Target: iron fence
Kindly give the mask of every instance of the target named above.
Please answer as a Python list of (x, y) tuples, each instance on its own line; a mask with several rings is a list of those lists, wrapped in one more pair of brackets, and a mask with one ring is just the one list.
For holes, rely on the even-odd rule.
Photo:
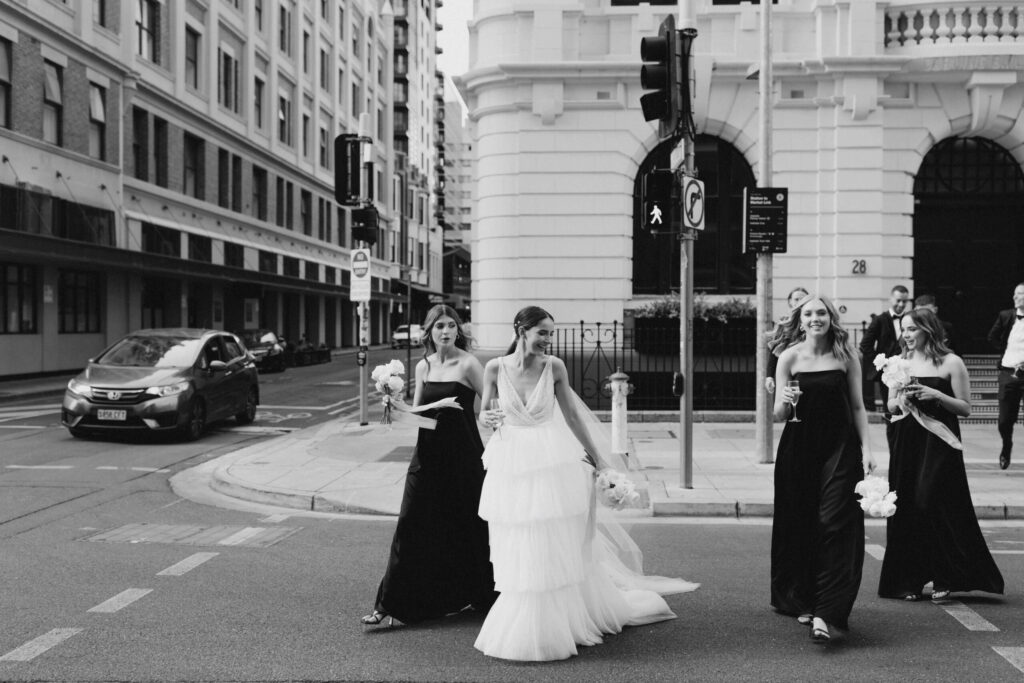
[[(630, 328), (619, 322), (563, 324), (556, 325), (552, 353), (565, 361), (572, 387), (592, 410), (605, 410), (611, 407), (606, 378), (619, 369), (629, 375), (634, 391), (629, 400), (630, 409), (639, 410), (677, 410), (680, 402), (672, 393), (673, 376), (679, 371), (679, 327), (676, 321), (636, 319)], [(756, 401), (755, 392), (760, 383), (755, 381), (757, 333), (754, 320), (734, 320), (726, 323), (698, 320), (693, 325), (693, 376), (687, 379), (686, 390), (693, 392), (694, 410), (754, 410)], [(858, 345), (868, 323), (864, 322), (850, 330), (854, 348)]]

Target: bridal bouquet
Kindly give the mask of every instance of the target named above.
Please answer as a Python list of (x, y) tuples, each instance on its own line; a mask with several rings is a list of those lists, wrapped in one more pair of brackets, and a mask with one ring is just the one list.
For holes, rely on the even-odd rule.
[(924, 428), (930, 431), (955, 449), (962, 450), (962, 443), (948, 427), (933, 417), (921, 411), (918, 405), (913, 401), (908, 399), (901, 391), (915, 381), (909, 371), (909, 361), (898, 356), (885, 357), (884, 354), (878, 354), (873, 362), (875, 368), (881, 372), (881, 381), (893, 392), (901, 392), (896, 394), (902, 413), (892, 415), (890, 421), (894, 423), (911, 414)]
[(372, 372), (371, 378), (375, 383), (375, 388), (383, 395), (382, 402), (384, 406), (384, 414), (380, 422), (387, 425), (392, 424), (392, 404), (398, 402), (403, 402), (402, 393), (405, 387), (405, 381), (399, 376), (405, 373), (404, 365), (398, 360), (392, 360), (388, 363), (376, 366)]
[(899, 356), (893, 356), (887, 357), (883, 354), (879, 353), (874, 360), (873, 363), (876, 369), (881, 372), (881, 381), (891, 390), (895, 390), (904, 389), (907, 385), (911, 383), (911, 376), (909, 372), (909, 362)]
[(596, 483), (598, 498), (603, 505), (616, 509), (621, 509), (638, 506), (640, 499), (640, 495), (636, 488), (635, 484), (622, 473), (613, 469), (604, 469), (597, 474)]
[(897, 496), (896, 491), (890, 491), (887, 479), (877, 476), (867, 476), (855, 486), (855, 493), (861, 496), (860, 505), (871, 517), (882, 518), (889, 518), (895, 513)]

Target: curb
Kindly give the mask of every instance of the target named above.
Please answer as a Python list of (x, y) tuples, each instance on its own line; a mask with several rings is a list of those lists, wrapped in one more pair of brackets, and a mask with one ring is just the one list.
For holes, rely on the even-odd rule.
[[(733, 517), (737, 519), (748, 518), (772, 518), (774, 514), (774, 503), (723, 502), (703, 503), (665, 500), (652, 502), (652, 513), (654, 517)], [(1003, 521), (1020, 520), (1024, 519), (1024, 505), (974, 505), (977, 520)], [(874, 519), (866, 514), (865, 519)]]

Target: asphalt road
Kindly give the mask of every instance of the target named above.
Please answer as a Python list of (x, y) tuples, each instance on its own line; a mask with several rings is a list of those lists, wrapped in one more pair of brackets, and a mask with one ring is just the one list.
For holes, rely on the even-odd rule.
[[(632, 525), (632, 532), (647, 556), (647, 570), (702, 582), (698, 592), (668, 598), (679, 619), (628, 630), (566, 662), (519, 664), (488, 659), (471, 647), (483, 616), (469, 613), (425, 625), (365, 631), (358, 618), (370, 610), (394, 528), (392, 519), (315, 515), (226, 501), (208, 492), (182, 499), (169, 487), (168, 478), (255, 439), (272, 438), (275, 431), (333, 418), (331, 405), (356, 391), (338, 362), (266, 376), (263, 396), (269, 412), (311, 413), (274, 423), (258, 419), (255, 431), (221, 424), (195, 444), (158, 439), (75, 440), (59, 427), (51, 403), (0, 406), (0, 680), (125, 681), (550, 681), (802, 681), (806, 680), (997, 681), (1021, 679), (1024, 654), (1024, 524), (994, 522), (983, 527), (1009, 587), (1006, 597), (963, 595), (944, 605), (881, 600), (874, 595), (885, 541), (884, 525), (868, 524), (865, 577), (847, 638), (826, 648), (811, 644), (806, 628), (769, 610), (767, 589), (770, 525), (761, 521), (653, 520)], [(394, 356), (385, 350), (370, 365)]]

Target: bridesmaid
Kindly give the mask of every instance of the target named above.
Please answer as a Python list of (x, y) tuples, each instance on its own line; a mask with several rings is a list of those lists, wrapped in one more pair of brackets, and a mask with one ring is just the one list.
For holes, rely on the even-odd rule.
[(378, 625), (385, 619), (411, 623), (444, 616), (471, 607), (485, 612), (495, 600), (493, 572), (489, 557), (488, 525), (477, 515), (484, 474), (481, 458), (483, 447), (473, 408), (483, 384), (482, 364), (468, 351), (472, 342), (456, 312), (446, 305), (436, 305), (428, 311), (424, 325), (424, 358), (415, 366), (416, 385), (413, 403), (421, 414), (437, 420), (436, 429), (420, 429), (415, 452), (409, 465), (403, 498), (386, 570), (379, 587), (373, 612), (361, 619), (365, 625)]
[(896, 415), (903, 410), (900, 394), (923, 414), (933, 429), (927, 429), (912, 415), (896, 422), (889, 471), (889, 483), (898, 495), (897, 511), (887, 522), (887, 542), (878, 592), (881, 597), (915, 601), (921, 599), (926, 582), (933, 582), (932, 600), (946, 599), (952, 591), (978, 590), (1002, 595), (1005, 584), (985, 542), (977, 520), (967, 482), (962, 451), (939, 436), (943, 425), (949, 434), (959, 438), (958, 416), (967, 417), (971, 412), (968, 374), (964, 362), (944, 345), (944, 329), (932, 310), (916, 308), (903, 316), (901, 343), (910, 373), (917, 381), (889, 398), (888, 410)]
[[(776, 419), (797, 418), (786, 422), (777, 452), (771, 558), (771, 604), (779, 612), (797, 617), (800, 624), (810, 624), (812, 640), (823, 644), (830, 640), (833, 628), (845, 630), (860, 585), (864, 558), (864, 516), (853, 490), (859, 481), (876, 467), (868, 438), (867, 418), (859, 388), (860, 364), (832, 302), (823, 296), (810, 295), (793, 311), (785, 326), (801, 340), (783, 351), (778, 362), (774, 411)], [(791, 379), (799, 382), (798, 388), (790, 384)]]
[(789, 330), (786, 325), (792, 311), (810, 293), (804, 288), (799, 286), (791, 290), (787, 297), (788, 312), (780, 320), (773, 331), (769, 336), (767, 343), (769, 353), (766, 371), (765, 388), (769, 394), (775, 394), (775, 376), (778, 362), (778, 358), (782, 351), (798, 339), (788, 337)]

